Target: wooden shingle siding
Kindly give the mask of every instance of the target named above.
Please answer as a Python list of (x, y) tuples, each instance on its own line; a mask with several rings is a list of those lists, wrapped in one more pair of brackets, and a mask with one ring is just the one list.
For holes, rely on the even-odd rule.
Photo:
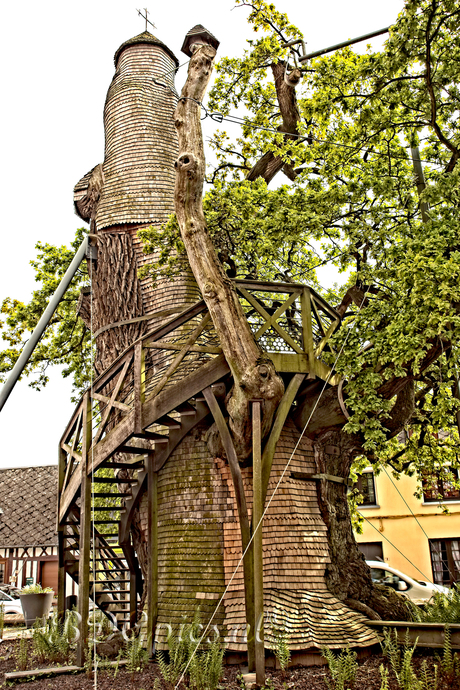
[[(177, 138), (174, 126), (173, 115), (177, 100), (174, 89), (174, 60), (161, 46), (153, 44), (135, 44), (127, 46), (120, 54), (117, 65), (117, 69), (107, 95), (104, 116), (106, 142), (103, 168), (105, 180), (97, 211), (96, 222), (98, 230), (119, 224), (164, 224), (174, 209), (174, 187), (175, 177), (174, 162), (178, 154)], [(154, 79), (162, 82), (164, 86), (155, 83)]]
[[(233, 485), (227, 463), (221, 459), (211, 457), (205, 442), (207, 427), (202, 425), (184, 439), (159, 473), (158, 486), (159, 534), (159, 645), (164, 647), (168, 625), (179, 626), (186, 619), (190, 620), (199, 605), (203, 624), (208, 621), (235, 570), (241, 557), (240, 531), (234, 501)], [(364, 617), (350, 610), (328, 592), (325, 581), (325, 567), (329, 561), (326, 528), (319, 512), (314, 483), (291, 479), (290, 471), (315, 472), (311, 443), (306, 440), (301, 442), (270, 506), (263, 524), (264, 588), (267, 645), (272, 646), (271, 620), (284, 627), (290, 638), (290, 648), (294, 650), (328, 645), (334, 647), (353, 645), (367, 646), (376, 642), (375, 634), (366, 627)], [(215, 618), (227, 648), (235, 651), (245, 651), (245, 616), (242, 567), (240, 567)], [(267, 501), (276, 486), (298, 438), (298, 432), (289, 420), (281, 436), (275, 456)], [(249, 510), (252, 510), (252, 467), (242, 469)], [(141, 510), (146, 521), (146, 499)]]

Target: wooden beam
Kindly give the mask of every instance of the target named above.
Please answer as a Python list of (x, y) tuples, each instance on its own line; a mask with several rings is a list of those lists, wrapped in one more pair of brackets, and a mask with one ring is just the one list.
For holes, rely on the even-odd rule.
[[(150, 342), (144, 343), (144, 347), (161, 350), (166, 350), (179, 351), (182, 349), (183, 345), (179, 343), (172, 343), (164, 341), (160, 341), (154, 342), (148, 341)], [(218, 347), (204, 346), (192, 345), (189, 348), (189, 352), (205, 353), (212, 354), (222, 354), (222, 348)]]
[[(93, 441), (94, 446), (97, 444), (107, 425), (110, 412), (115, 403), (118, 394), (123, 383), (129, 366), (131, 361), (131, 357), (129, 357), (124, 364), (111, 396), (108, 401), (108, 405), (104, 411), (101, 422), (99, 426)], [(93, 393), (93, 397), (99, 395)]]
[(220, 434), (231, 472), (235, 494), (242, 540), (242, 549), (246, 554), (243, 560), (243, 566), (245, 597), (246, 617), (248, 629), (247, 643), (248, 653), (248, 664), (251, 671), (255, 668), (255, 650), (254, 646), (255, 640), (254, 632), (255, 628), (254, 603), (254, 575), (253, 542), (251, 542), (250, 525), (245, 494), (241, 472), (237, 456), (229, 430), (218, 402), (211, 387), (203, 389), (203, 393)]
[(151, 394), (152, 398), (156, 396), (164, 387), (171, 376), (178, 367), (188, 352), (190, 347), (194, 343), (211, 319), (209, 312), (203, 318), (200, 323), (193, 331), (182, 347), (178, 354), (168, 368)]
[[(57, 518), (58, 548), (58, 595), (57, 599), (58, 609), (58, 615), (61, 621), (63, 620), (65, 613), (65, 590), (66, 576), (64, 554), (64, 541), (63, 537), (64, 531), (64, 526), (59, 522), (59, 518)], [(57, 501), (58, 509), (57, 513), (59, 516), (59, 503), (64, 484), (66, 454), (59, 445), (58, 452), (58, 492)]]
[(90, 550), (91, 526), (91, 481), (88, 475), (88, 453), (91, 443), (91, 403), (88, 391), (83, 398), (83, 428), (82, 457), (80, 465), (80, 481), (81, 485), (79, 545), (79, 580), (78, 611), (80, 618), (79, 626), (80, 634), (77, 644), (77, 666), (84, 666), (88, 636), (89, 594)]
[(314, 354), (315, 358), (318, 358), (321, 354), (324, 348), (330, 339), (336, 328), (341, 320), (337, 319), (331, 323), (324, 336), (321, 340), (318, 345), (315, 349)]
[(158, 495), (157, 491), (158, 475), (154, 470), (154, 453), (148, 455), (147, 466), (148, 480), (147, 478), (148, 494), (148, 547), (149, 561), (147, 591), (148, 598), (147, 607), (147, 648), (149, 655), (153, 657), (156, 626), (158, 614)]
[(307, 354), (310, 371), (313, 371), (314, 353), (314, 347), (312, 327), (311, 306), (311, 297), (309, 288), (304, 288), (300, 297), (303, 339), (304, 350)]
[(252, 515), (254, 566), (254, 609), (255, 631), (255, 658), (256, 682), (258, 686), (264, 686), (265, 682), (264, 620), (263, 598), (263, 532), (262, 528), (263, 504), (261, 433), (261, 401), (252, 401), (253, 473), (253, 517)]
[(134, 408), (135, 412), (134, 425), (135, 432), (139, 432), (143, 430), (142, 420), (142, 407), (145, 400), (145, 357), (142, 340), (134, 345)]
[(66, 450), (66, 444), (62, 444), (61, 448), (67, 452), (69, 456), (67, 462), (67, 466), (60, 493), (61, 493), (67, 485), (68, 480), (72, 474), (74, 466), (75, 450), (75, 446), (80, 433), (82, 422), (82, 413), (81, 411), (75, 426), (74, 436), (70, 452)]
[(295, 374), (292, 378), (280, 402), (273, 425), (262, 455), (262, 501), (264, 506), (265, 504), (268, 487), (276, 446), (295, 397), (301, 385), (305, 378), (305, 374)]
[[(271, 322), (269, 323), (285, 342), (289, 344), (292, 349), (298, 354), (302, 354), (303, 352), (301, 348), (284, 329), (275, 322)], [(269, 314), (249, 292), (243, 288), (239, 288), (241, 293), (259, 313), (261, 315), (269, 322), (271, 318)], [(259, 331), (262, 335), (265, 330), (264, 325), (259, 330), (255, 337), (257, 339)]]

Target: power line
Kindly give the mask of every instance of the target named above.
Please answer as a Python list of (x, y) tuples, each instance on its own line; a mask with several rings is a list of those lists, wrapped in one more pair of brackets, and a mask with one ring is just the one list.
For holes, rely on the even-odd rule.
[[(430, 540), (425, 530), (414, 513), (395, 483), (385, 467), (383, 465), (383, 469), (385, 473), (408, 509), (416, 521), (418, 525), (427, 539), (429, 542)], [(440, 551), (436, 551), (440, 557), (442, 564), (446, 566), (450, 576), (455, 579), (450, 569), (448, 564), (442, 559), (442, 555)]]
[(397, 551), (419, 572), (422, 576), (430, 582), (433, 581), (428, 577), (399, 549), (382, 533), (378, 529), (371, 521), (367, 518), (358, 510), (358, 514), (367, 522), (369, 523), (374, 530), (378, 532), (380, 536), (384, 539)]
[[(244, 119), (234, 115), (228, 116), (224, 116), (220, 113), (208, 113), (205, 115), (218, 122), (226, 121), (241, 126), (245, 125), (254, 129), (280, 134), (286, 135), (292, 138), (296, 138), (300, 141), (305, 141), (307, 140), (339, 147), (346, 148), (354, 152), (363, 151), (371, 155), (378, 155), (386, 158), (390, 157), (393, 159), (409, 161), (409, 158), (404, 157), (373, 150), (363, 147), (358, 147), (330, 140), (321, 139), (317, 137), (310, 135), (293, 134), (285, 132), (272, 128), (265, 127), (251, 123)], [(441, 162), (428, 159), (412, 159), (418, 162), (423, 162), (440, 167), (444, 167)], [(212, 116), (221, 116), (220, 120)], [(203, 104), (200, 105), (204, 108)]]

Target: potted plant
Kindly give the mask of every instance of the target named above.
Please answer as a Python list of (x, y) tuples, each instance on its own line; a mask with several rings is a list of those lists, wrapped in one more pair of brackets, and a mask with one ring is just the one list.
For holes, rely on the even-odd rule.
[(54, 593), (50, 587), (42, 588), (41, 584), (37, 583), (23, 587), (19, 592), (22, 607), (24, 616), (26, 627), (32, 627), (37, 619), (44, 619), (48, 616), (51, 606)]

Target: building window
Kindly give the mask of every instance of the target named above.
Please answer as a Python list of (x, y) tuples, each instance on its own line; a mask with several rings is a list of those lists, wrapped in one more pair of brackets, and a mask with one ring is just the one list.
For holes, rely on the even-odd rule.
[(370, 471), (371, 472), (364, 472), (360, 477), (359, 475), (358, 480), (355, 486), (359, 492), (362, 496), (362, 501), (357, 505), (362, 506), (367, 506), (371, 505), (374, 506), (377, 504), (374, 478), (374, 474)]
[(361, 542), (357, 544), (359, 549), (364, 555), (366, 560), (372, 561), (379, 560), (383, 561), (383, 546), (382, 542)]
[(441, 585), (450, 586), (459, 581), (460, 581), (460, 539), (439, 539), (437, 540), (429, 540), (434, 583)]
[(458, 470), (453, 470), (448, 467), (444, 467), (435, 474), (422, 476), (422, 485), (424, 500), (426, 502), (434, 502), (460, 500), (460, 488), (454, 485), (454, 482), (459, 479)]
[(0, 584), (4, 584), (5, 583), (6, 571), (6, 561), (4, 560), (0, 560)]

